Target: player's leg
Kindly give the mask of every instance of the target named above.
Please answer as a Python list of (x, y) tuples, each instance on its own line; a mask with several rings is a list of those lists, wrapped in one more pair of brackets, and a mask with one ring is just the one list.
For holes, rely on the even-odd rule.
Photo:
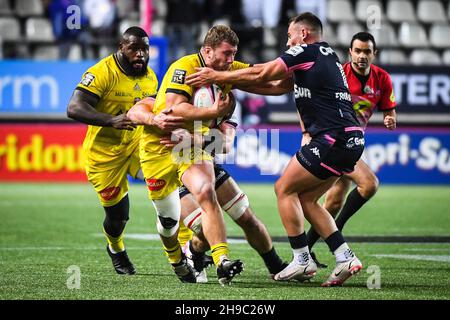
[[(289, 266), (279, 273), (275, 275), (275, 280), (292, 280), (290, 279), (304, 280), (309, 279), (316, 274), (317, 267), (310, 255), (306, 235), (304, 229), (304, 219), (302, 205), (299, 198), (299, 194), (305, 193), (311, 190), (317, 190), (316, 193), (320, 192), (325, 193), (337, 179), (334, 176), (327, 179), (320, 179), (315, 176), (305, 169), (298, 159), (294, 156), (289, 163), (283, 174), (275, 185), (275, 190), (277, 197), (278, 207), (281, 219), (287, 233), (288, 237), (293, 253), (293, 259)], [(327, 212), (321, 211), (315, 212), (317, 221), (321, 223), (318, 231), (320, 235), (330, 234), (337, 229), (331, 216)], [(313, 225), (314, 221), (310, 221)]]
[[(189, 191), (184, 185), (179, 188), (179, 193), (181, 200), (181, 214), (179, 238), (180, 243), (182, 243), (182, 249), (191, 265), (196, 271), (197, 282), (207, 282), (207, 276), (205, 270), (208, 266), (214, 264), (211, 256), (206, 255), (205, 252), (209, 250), (209, 245), (202, 233), (201, 222), (202, 210)], [(183, 225), (186, 230), (184, 233), (190, 232), (191, 237), (184, 244), (180, 239), (182, 236), (182, 229)]]
[(215, 168), (217, 181), (216, 182), (216, 191), (220, 205), (225, 212), (241, 227), (250, 246), (258, 252), (262, 258), (271, 275), (275, 275), (287, 266), (278, 255), (273, 245), (272, 240), (265, 226), (257, 217), (250, 206), (248, 198), (231, 176), (220, 166), (216, 165)]
[(210, 246), (214, 263), (217, 267), (217, 271), (220, 284), (228, 283), (235, 275), (240, 273), (243, 269), (243, 265), (241, 261), (237, 260), (234, 261), (229, 259), (229, 253), (228, 244), (226, 238), (226, 233), (225, 224), (215, 191), (215, 179), (213, 165), (211, 161), (203, 160), (190, 165), (183, 173), (181, 179), (183, 183), (190, 191), (202, 209), (204, 210), (202, 216), (202, 230)]
[(345, 201), (345, 203), (336, 220), (336, 224), (339, 230), (342, 230), (347, 221), (371, 198), (374, 196), (377, 191), (379, 184), (378, 178), (363, 160), (359, 160), (355, 166), (355, 170), (347, 175), (349, 179), (353, 180), (357, 185), (348, 195)]
[[(345, 199), (345, 197), (351, 184), (351, 180), (345, 176), (341, 176), (334, 184), (326, 193), (324, 207), (334, 218), (342, 207)], [(310, 251), (312, 257), (316, 263), (319, 268), (326, 268), (327, 265), (320, 263), (317, 258), (315, 253), (312, 250), (312, 248), (320, 237), (313, 227), (311, 226), (307, 234), (307, 238)]]
[(115, 271), (119, 274), (134, 274), (136, 271), (127, 254), (123, 238), (124, 230), (129, 217), (128, 183), (126, 179), (127, 168), (126, 163), (110, 161), (113, 165), (101, 171), (95, 171), (91, 168), (88, 168), (87, 173), (88, 179), (92, 184), (97, 192), (100, 202), (104, 209), (105, 215), (103, 223), (103, 231), (106, 237), (107, 243), (106, 250), (112, 261)]
[(178, 185), (179, 183), (177, 171), (177, 166), (173, 164), (170, 154), (165, 156), (164, 155), (146, 154), (145, 161), (141, 161), (142, 169), (144, 173), (149, 195), (157, 214), (156, 224), (165, 253), (175, 273), (182, 282), (196, 282), (195, 274), (192, 268), (188, 265), (187, 260), (182, 251), (178, 238), (178, 233), (181, 210), (181, 206), (178, 191)]

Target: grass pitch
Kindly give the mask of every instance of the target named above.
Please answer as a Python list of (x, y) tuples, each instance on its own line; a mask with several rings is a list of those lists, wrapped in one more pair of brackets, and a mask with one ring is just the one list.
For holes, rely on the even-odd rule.
[[(321, 269), (311, 283), (280, 283), (269, 280), (262, 258), (245, 243), (230, 243), (231, 255), (245, 261), (245, 270), (229, 287), (223, 288), (217, 283), (214, 269), (207, 270), (210, 282), (206, 284), (181, 284), (172, 271), (165, 257), (159, 240), (139, 240), (139, 234), (156, 234), (155, 215), (144, 185), (132, 185), (130, 192), (131, 213), (126, 232), (131, 237), (126, 240), (127, 250), (139, 273), (134, 276), (120, 276), (115, 274), (105, 250), (105, 241), (102, 236), (103, 211), (91, 186), (87, 184), (0, 184), (0, 299), (109, 299), (240, 300), (269, 299), (278, 300), (333, 299), (450, 299), (450, 243), (349, 243), (365, 266), (362, 272), (340, 288), (319, 288), (333, 268), (334, 258), (323, 243), (319, 243), (315, 250), (321, 260), (329, 265), (328, 269)], [(376, 196), (361, 209), (346, 226), (344, 236), (450, 236), (450, 188), (421, 186), (382, 186)], [(272, 235), (283, 237), (285, 233), (276, 209), (276, 199), (271, 185), (255, 185), (245, 184), (241, 186), (248, 195), (252, 206)], [(276, 249), (285, 260), (290, 260), (289, 243), (276, 242)], [(241, 237), (243, 232), (227, 217), (228, 235)], [(81, 275), (78, 289), (70, 289), (73, 270), (79, 268)], [(368, 283), (375, 283), (373, 270), (379, 271), (380, 289), (368, 289)]]

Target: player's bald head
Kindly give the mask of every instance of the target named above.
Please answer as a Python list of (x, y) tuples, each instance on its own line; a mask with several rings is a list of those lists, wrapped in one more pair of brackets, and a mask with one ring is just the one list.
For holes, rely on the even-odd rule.
[(121, 43), (129, 42), (130, 41), (132, 37), (139, 38), (147, 38), (148, 40), (148, 35), (142, 28), (135, 26), (131, 26), (133, 27), (128, 28), (123, 34), (121, 38)]

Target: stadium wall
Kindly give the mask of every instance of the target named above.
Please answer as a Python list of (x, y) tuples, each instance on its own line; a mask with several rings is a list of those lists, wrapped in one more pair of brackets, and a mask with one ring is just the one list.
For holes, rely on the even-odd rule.
[[(0, 127), (0, 181), (86, 181), (84, 170), (84, 157), (82, 149), (82, 143), (86, 129), (86, 125), (76, 124), (34, 124), (24, 123), (10, 124), (2, 123)], [(390, 131), (379, 129), (368, 129), (366, 136), (365, 160), (376, 173), (382, 183), (431, 184), (450, 184), (450, 129), (414, 128), (401, 128), (395, 131)], [(221, 160), (226, 168), (236, 180), (244, 182), (275, 182), (284, 167), (299, 147), (301, 134), (299, 130), (293, 127), (277, 128), (276, 127), (239, 129), (233, 151)]]

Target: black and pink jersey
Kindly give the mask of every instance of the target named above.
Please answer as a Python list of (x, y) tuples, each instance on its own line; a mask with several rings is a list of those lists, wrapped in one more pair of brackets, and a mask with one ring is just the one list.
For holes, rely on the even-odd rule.
[(281, 56), (278, 59), (282, 61), (286, 67), (286, 71), (293, 73), (295, 82), (294, 91), (296, 105), (305, 127), (305, 130), (313, 136), (319, 133), (336, 129), (352, 127), (360, 127), (352, 104), (351, 97), (343, 67), (342, 67), (336, 54), (329, 46), (326, 42), (318, 42), (312, 44), (298, 45), (289, 49)]
[(369, 120), (375, 110), (386, 111), (394, 109), (396, 105), (393, 87), (391, 79), (388, 73), (378, 66), (372, 64), (371, 66), (369, 75), (365, 77), (358, 74), (353, 70), (350, 63), (346, 63), (343, 67), (347, 78), (352, 99), (353, 107), (362, 128), (366, 127)]

